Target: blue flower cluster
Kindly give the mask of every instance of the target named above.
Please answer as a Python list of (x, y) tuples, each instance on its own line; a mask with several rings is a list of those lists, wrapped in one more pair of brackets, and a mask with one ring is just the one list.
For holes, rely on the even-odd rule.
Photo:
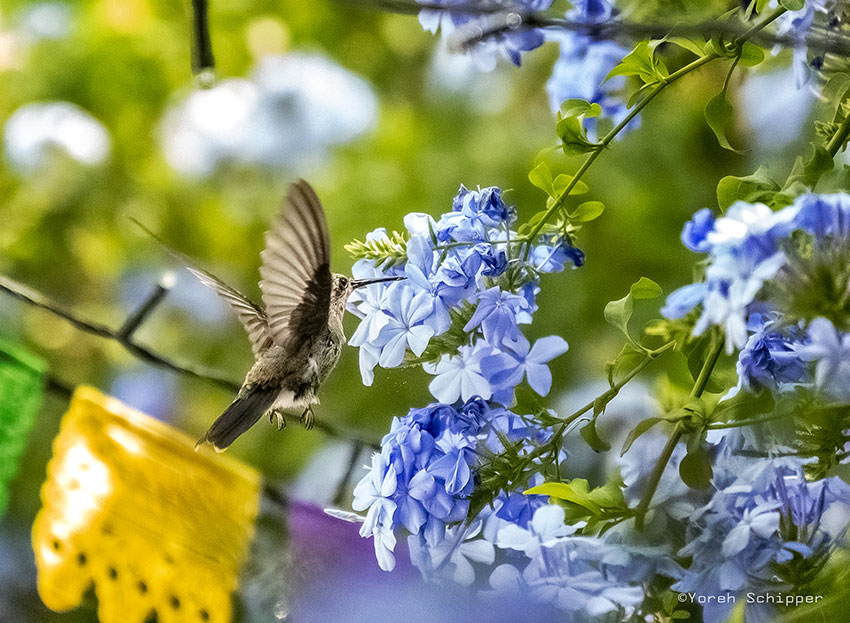
[[(765, 592), (787, 590), (787, 584), (783, 584), (784, 570), (809, 563), (816, 564), (842, 539), (850, 523), (850, 486), (836, 476), (813, 482), (806, 481), (803, 471), (803, 461), (795, 458), (757, 460), (741, 458), (724, 445), (716, 464), (715, 483), (717, 490), (709, 502), (691, 517), (686, 538), (687, 543), (678, 555), (692, 558), (692, 563), (673, 586), (673, 590), (701, 595), (740, 595), (744, 592)], [(711, 602), (704, 606), (703, 619), (708, 623), (728, 620), (732, 603)]]
[[(801, 9), (784, 13), (777, 21), (778, 25), (777, 33), (781, 35), (787, 35), (793, 38), (794, 44), (794, 70), (798, 89), (810, 81), (812, 69), (818, 70), (823, 64), (823, 56), (816, 56), (809, 62), (808, 53), (807, 37), (812, 32), (817, 15), (828, 16), (833, 19), (824, 19), (825, 27), (830, 30), (834, 30), (840, 26), (840, 19), (836, 18), (834, 9), (838, 3), (834, 0), (806, 0), (805, 5)], [(779, 7), (779, 0), (772, 0), (768, 5), (772, 10)]]
[[(543, 337), (532, 346), (518, 327), (531, 322), (540, 274), (563, 271), (566, 265), (581, 266), (585, 257), (568, 239), (543, 235), (531, 246), (510, 228), (515, 212), (503, 202), (500, 189), (493, 187), (473, 191), (461, 186), (451, 210), (436, 221), (426, 214), (410, 213), (404, 220), (408, 235), (405, 261), (382, 269), (369, 260), (358, 260), (353, 269), (354, 278), (399, 275), (407, 278), (389, 285), (379, 283), (354, 292), (348, 309), (363, 319), (349, 342), (359, 348), (360, 368), (365, 385), (372, 383), (375, 365), (387, 368), (401, 366), (407, 353), (415, 357), (422, 356), (431, 339), (447, 332), (455, 315), (474, 305), (474, 312), (462, 328), (471, 339), (455, 353), (445, 353), (437, 363), (425, 366), (426, 371), (435, 376), (429, 390), (441, 403), (450, 404), (477, 396), (507, 405), (512, 404), (514, 388), (526, 378), (532, 389), (545, 396), (552, 385), (547, 362), (568, 350), (566, 342), (558, 336)], [(383, 229), (367, 235), (368, 241), (387, 237)]]
[[(419, 20), (423, 27), (433, 33), (440, 32), (445, 39), (467, 31), (471, 35), (499, 30), (496, 34), (484, 38), (469, 49), (469, 53), (478, 68), (486, 71), (493, 70), (500, 55), (518, 66), (521, 62), (521, 53), (538, 48), (548, 39), (560, 45), (560, 56), (554, 67), (546, 88), (552, 110), (557, 113), (566, 99), (580, 99), (599, 104), (602, 109), (602, 117), (618, 123), (627, 115), (627, 108), (621, 94), (626, 85), (625, 77), (619, 76), (606, 80), (609, 73), (630, 51), (616, 42), (601, 40), (575, 30), (545, 31), (538, 28), (524, 28), (502, 32), (497, 26), (510, 12), (543, 11), (551, 6), (553, 0), (518, 0), (504, 4), (505, 14), (469, 11), (474, 4), (463, 0), (437, 0), (434, 4), (447, 7), (443, 9), (425, 8), (420, 11)], [(575, 23), (598, 24), (611, 20), (614, 14), (613, 4), (608, 0), (577, 0), (566, 14), (566, 19)], [(596, 140), (597, 117), (585, 121), (591, 140)], [(480, 3), (483, 9), (497, 9), (501, 6), (498, 0), (492, 3)], [(629, 124), (629, 128), (635, 128), (640, 124), (637, 119)]]
[[(781, 280), (795, 270), (788, 255), (796, 257), (799, 247), (807, 247), (807, 253), (831, 257), (829, 250), (846, 246), (850, 240), (850, 196), (842, 193), (829, 195), (804, 194), (791, 205), (775, 212), (764, 205), (738, 202), (723, 216), (716, 219), (707, 208), (697, 212), (684, 229), (681, 240), (691, 250), (708, 254), (704, 281), (680, 288), (670, 295), (662, 312), (667, 318), (681, 318), (698, 306), (702, 306), (693, 333), (698, 335), (714, 325), (723, 327), (726, 335), (727, 353), (741, 348), (738, 363), (740, 385), (748, 389), (780, 390), (804, 383), (813, 383), (816, 389), (834, 399), (850, 399), (850, 336), (826, 318), (786, 318), (766, 284)], [(827, 269), (840, 273), (845, 269), (840, 256), (835, 262), (842, 264)]]
[[(535, 27), (513, 31), (498, 28), (506, 17), (496, 12), (477, 12), (468, 10), (476, 4), (467, 0), (437, 0), (428, 4), (432, 7), (422, 9), (419, 14), (419, 21), (423, 28), (435, 34), (439, 31), (444, 39), (450, 37), (459, 31), (473, 37), (476, 33), (493, 31), (495, 29), (504, 30), (483, 39), (471, 47), (469, 51), (475, 64), (483, 71), (493, 70), (500, 56), (519, 66), (521, 62), (521, 53), (538, 48), (544, 43), (543, 31)], [(554, 0), (515, 0), (505, 4), (504, 10), (532, 12), (547, 10)], [(480, 2), (481, 9), (499, 7), (498, 1), (494, 3)], [(433, 5), (443, 6), (445, 9), (434, 9)]]
[(529, 595), (540, 601), (553, 604), (566, 613), (566, 621), (586, 621), (590, 618), (623, 611), (627, 616), (644, 600), (644, 592), (641, 582), (647, 577), (639, 562), (640, 554), (598, 537), (575, 536), (575, 532), (585, 524), (566, 525), (564, 509), (553, 505), (545, 505), (538, 508), (526, 526), (507, 524), (499, 530), (496, 543), (506, 551), (523, 554), (522, 570), (514, 563), (505, 563), (495, 567), (488, 581), (495, 592), (503, 594)]
[[(458, 408), (440, 402), (410, 411), (406, 417), (394, 419), (390, 431), (383, 439), (381, 452), (374, 455), (370, 471), (355, 487), (353, 509), (369, 510), (360, 535), (373, 537), (380, 568), (391, 570), (395, 563), (392, 553), (395, 543), (395, 531), (402, 526), (411, 534), (409, 541), (413, 562), (427, 575), (452, 574), (460, 583), (469, 584), (474, 578), (470, 566), (458, 557), (474, 556), (481, 563), (488, 555), (492, 563), (493, 544), (479, 545), (480, 525), (449, 527), (466, 519), (469, 506), (469, 497), (475, 486), (473, 472), (483, 451), (498, 452), (504, 450), (502, 440), (534, 442), (544, 442), (550, 431), (529, 426), (523, 419), (505, 408), (492, 405), (478, 397), (473, 397)], [(517, 495), (498, 501), (493, 517), (525, 523), (530, 515), (529, 503), (540, 505), (546, 497)]]
[[(366, 475), (355, 488), (354, 510), (367, 512), (360, 535), (373, 538), (378, 561), (382, 569), (393, 569), (397, 530), (406, 529), (412, 561), (428, 579), (452, 578), (463, 585), (476, 581), (473, 563), (494, 563), (500, 529), (508, 524), (525, 530), (537, 509), (546, 504), (546, 496), (524, 496), (521, 491), (534, 483), (516, 483), (515, 491), (502, 492), (492, 505), (468, 521), (469, 499), (476, 486), (474, 474), (483, 456), (504, 451), (506, 442), (527, 450), (550, 439), (551, 431), (508, 409), (515, 403), (514, 389), (525, 380), (536, 393), (547, 395), (553, 382), (547, 363), (567, 350), (567, 343), (558, 336), (544, 337), (531, 344), (520, 328), (531, 322), (541, 274), (583, 264), (584, 256), (567, 238), (546, 234), (531, 242), (513, 231), (514, 210), (506, 205), (498, 188), (471, 190), (461, 187), (449, 211), (436, 220), (424, 214), (409, 214), (404, 220), (407, 232), (406, 257), (384, 261), (360, 260), (354, 265), (355, 278), (402, 274), (405, 280), (366, 287), (352, 295), (349, 308), (362, 319), (350, 342), (359, 348), (363, 383), (372, 383), (375, 365), (389, 368), (423, 355), (431, 342), (448, 331), (463, 336), (462, 343), (443, 349), (423, 360), (423, 368), (434, 377), (428, 388), (438, 402), (395, 419)], [(369, 234), (367, 241), (390, 240), (382, 229)]]
[[(557, 114), (563, 101), (570, 99), (580, 99), (601, 105), (603, 118), (609, 119), (615, 124), (621, 122), (627, 114), (626, 103), (620, 95), (626, 84), (625, 76), (618, 76), (606, 81), (608, 74), (630, 51), (616, 42), (600, 40), (576, 31), (564, 31), (551, 35), (552, 39), (560, 44), (560, 54), (546, 87), (551, 108)], [(602, 23), (611, 19), (613, 14), (613, 5), (606, 0), (584, 0), (574, 3), (573, 8), (565, 14), (568, 20), (587, 24)], [(590, 140), (597, 140), (597, 117), (584, 121)], [(629, 123), (628, 129), (637, 128), (639, 119)]]

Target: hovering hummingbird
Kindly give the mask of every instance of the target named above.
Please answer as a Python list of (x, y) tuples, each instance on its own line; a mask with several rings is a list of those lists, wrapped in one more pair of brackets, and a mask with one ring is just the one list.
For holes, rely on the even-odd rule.
[(290, 186), (271, 229), (265, 236), (265, 249), (261, 252), (260, 285), (263, 306), (258, 305), (210, 273), (196, 266), (189, 258), (165, 245), (205, 285), (213, 289), (233, 310), (248, 334), (255, 359), (236, 398), (197, 443), (211, 442), (217, 451), (223, 451), (267, 413), (280, 430), (285, 426), (284, 409), (303, 408), (300, 418), (308, 430), (314, 423), (312, 405), (318, 403), (317, 391), (337, 363), (346, 340), (343, 330), (342, 321), (347, 299), (355, 289), (375, 283), (404, 279), (397, 277), (357, 280), (329, 271), (330, 245), (324, 212), (316, 193), (306, 181), (299, 180)]

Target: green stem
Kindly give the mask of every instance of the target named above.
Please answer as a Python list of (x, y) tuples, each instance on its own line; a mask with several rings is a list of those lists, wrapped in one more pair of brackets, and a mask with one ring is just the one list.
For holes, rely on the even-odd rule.
[(765, 422), (781, 419), (791, 416), (793, 413), (789, 411), (789, 412), (767, 416), (739, 420), (727, 422), (719, 422), (708, 425), (706, 428), (710, 430), (719, 430), (737, 427), (742, 427), (759, 424)]
[[(546, 211), (540, 220), (526, 237), (530, 240), (534, 240), (545, 224), (557, 210), (562, 207), (566, 199), (585, 173), (605, 149), (624, 128), (658, 95), (668, 86), (681, 77), (718, 57), (712, 54), (698, 59), (689, 64), (660, 81), (656, 87), (650, 91), (648, 95), (635, 105), (625, 118), (610, 131), (598, 142), (567, 185), (554, 202)], [(526, 246), (525, 256), (526, 259), (531, 248)]]
[(833, 158), (836, 156), (839, 150), (847, 140), (850, 135), (850, 114), (844, 120), (837, 131), (826, 145), (826, 149)]
[[(643, 531), (645, 524), (645, 517), (667, 465), (674, 451), (684, 432), (682, 425), (678, 422), (674, 427), (667, 442), (650, 475), (647, 489), (635, 510), (635, 529)], [(716, 333), (711, 350), (701, 369), (690, 394), (690, 398), (699, 398), (705, 390), (709, 379), (722, 351), (723, 341)]]
[(618, 382), (608, 390), (565, 418), (554, 432), (553, 436), (548, 444), (539, 447), (524, 456), (529, 460), (541, 456), (551, 449), (555, 449), (555, 455), (557, 455), (557, 447), (570, 425), (593, 408), (598, 401), (606, 399), (609, 401), (615, 397), (624, 386), (659, 356), (675, 346), (675, 342), (668, 342), (660, 347), (647, 352), (645, 358), (631, 370)]
[[(585, 160), (567, 185), (554, 202), (546, 211), (540, 220), (526, 237), (529, 240), (534, 240), (546, 223), (558, 209), (562, 207), (566, 199), (584, 174), (612, 141), (645, 107), (667, 87), (675, 81), (702, 66), (722, 56), (717, 53), (712, 53), (695, 60), (663, 79), (650, 91), (648, 95), (635, 105), (625, 118), (610, 131), (594, 146), (593, 150)], [(763, 20), (746, 31), (734, 40), (735, 45), (740, 46), (787, 11), (783, 8), (780, 8)], [(527, 259), (530, 249), (530, 244), (525, 250), (524, 259)]]
[(664, 471), (683, 433), (678, 423), (671, 433), (659, 458), (654, 467), (649, 479), (649, 484), (638, 506), (634, 509), (635, 523), (635, 528), (639, 531), (643, 531), (645, 526), (645, 517), (654, 494), (659, 484)]
[(704, 363), (699, 375), (694, 385), (690, 394), (690, 398), (699, 398), (705, 390), (711, 374), (722, 351), (723, 345), (723, 341), (718, 334), (715, 334), (714, 341), (709, 356)]

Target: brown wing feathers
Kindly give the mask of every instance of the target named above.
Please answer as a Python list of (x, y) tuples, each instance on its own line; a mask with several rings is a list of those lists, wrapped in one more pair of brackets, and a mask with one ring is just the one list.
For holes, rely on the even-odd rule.
[(261, 288), (271, 334), (275, 342), (287, 348), (296, 348), (304, 338), (326, 328), (330, 301), (331, 279), (329, 268), (329, 242), (323, 209), (313, 189), (302, 179), (290, 186), (272, 229), (266, 236), (266, 247), (262, 253)]

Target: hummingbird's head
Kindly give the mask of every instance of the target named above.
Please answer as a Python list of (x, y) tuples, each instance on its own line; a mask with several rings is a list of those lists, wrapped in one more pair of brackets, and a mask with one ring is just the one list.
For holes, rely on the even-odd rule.
[(331, 297), (332, 307), (334, 302), (338, 302), (343, 306), (352, 292), (358, 288), (377, 283), (402, 280), (407, 277), (401, 276), (384, 277), (368, 279), (354, 279), (338, 273), (333, 273), (333, 284)]
[(368, 279), (354, 279), (335, 272), (332, 276), (332, 285), (330, 307), (330, 322), (333, 327), (334, 325), (341, 334), (342, 330), (342, 319), (348, 298), (354, 290), (371, 284), (406, 279), (402, 276), (387, 277)]

